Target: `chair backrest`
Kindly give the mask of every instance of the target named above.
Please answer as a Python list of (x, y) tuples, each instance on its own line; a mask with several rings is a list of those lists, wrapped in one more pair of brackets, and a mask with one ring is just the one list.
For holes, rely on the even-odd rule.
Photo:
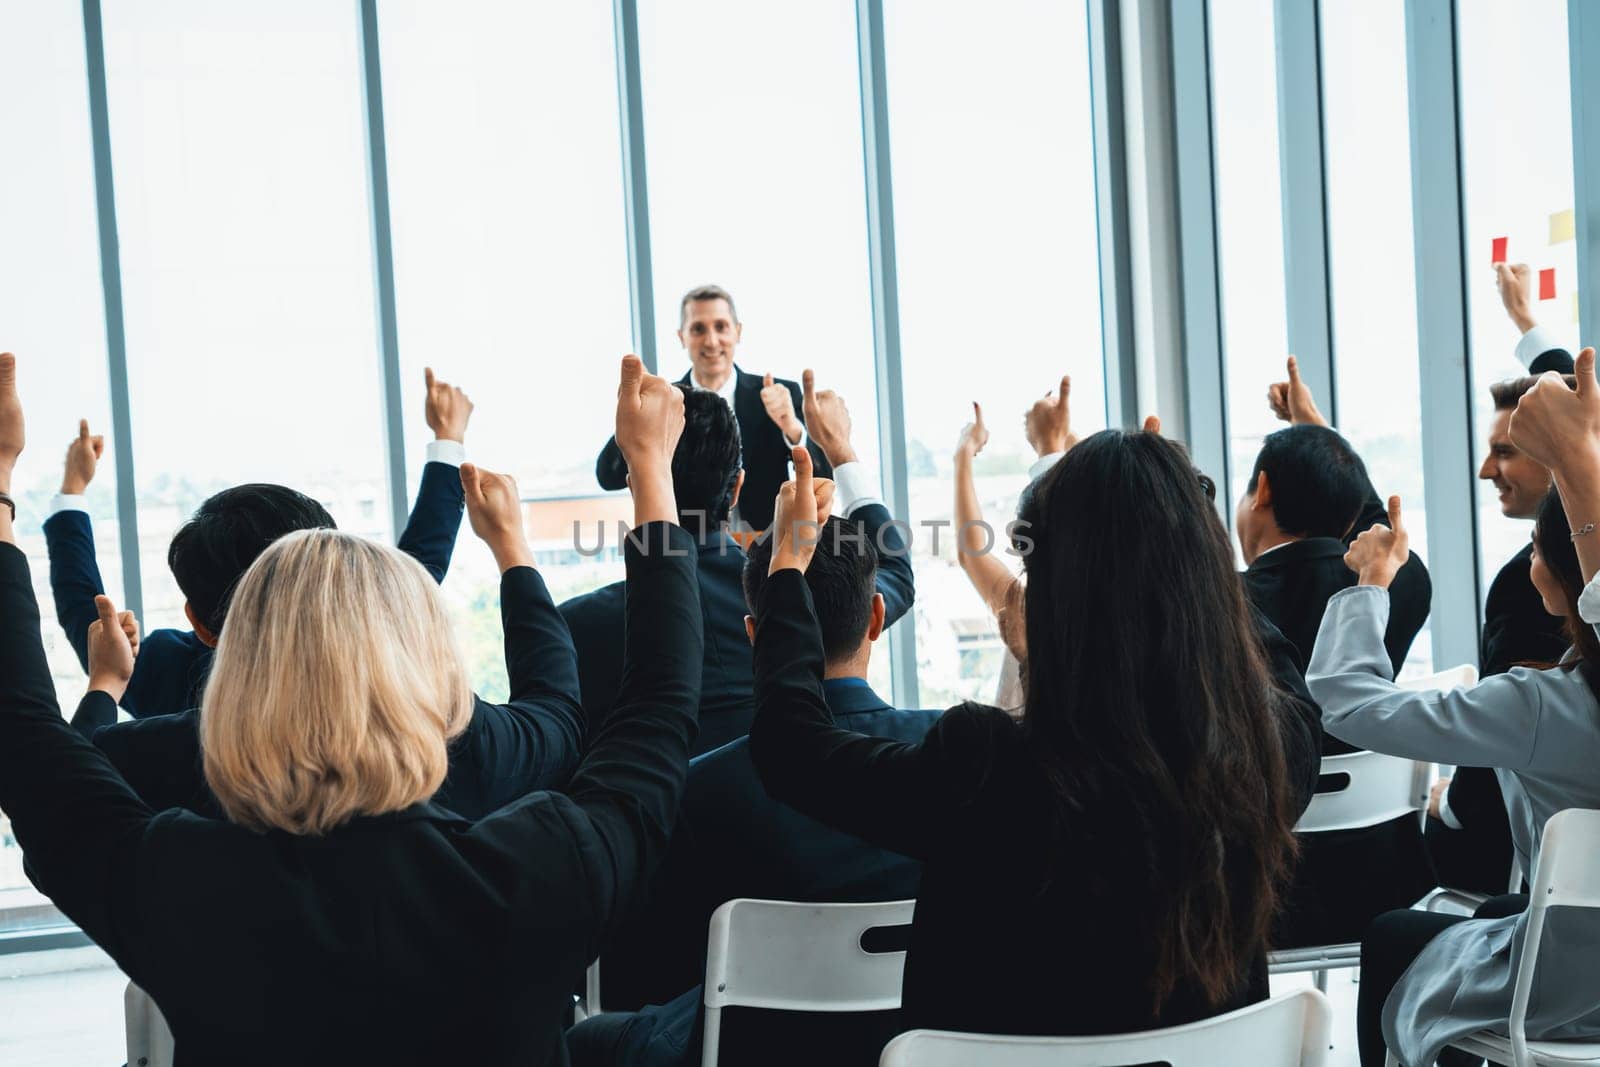
[(917, 1030), (898, 1035), (883, 1051), (879, 1067), (1039, 1067), (1107, 1067), (1162, 1062), (1181, 1067), (1324, 1067), (1331, 1036), (1331, 1008), (1325, 996), (1313, 989), (1304, 989), (1211, 1019), (1163, 1030), (1098, 1037), (1023, 1037)]
[(862, 948), (862, 934), (873, 928), (910, 924), (915, 901), (827, 904), (735, 899), (720, 905), (710, 920), (704, 1002), (710, 1008), (737, 1006), (783, 1010), (861, 1012), (899, 1008), (905, 951), (871, 953)]
[(164, 1018), (154, 1002), (140, 987), (130, 981), (124, 993), (126, 1050), (128, 1067), (171, 1067), (174, 1056), (174, 1039)]
[(1515, 1064), (1532, 1064), (1526, 1033), (1526, 1020), (1548, 907), (1600, 908), (1600, 811), (1585, 809), (1566, 809), (1552, 816), (1545, 825), (1530, 897), (1530, 911), (1525, 942), (1517, 973), (1508, 1028)]
[(1334, 779), (1325, 793), (1321, 785), (1296, 825), (1296, 832), (1308, 833), (1365, 828), (1383, 823), (1407, 813), (1426, 810), (1433, 765), (1367, 751), (1358, 752), (1323, 757), (1321, 765), (1321, 776)]
[(862, 938), (871, 929), (910, 924), (915, 902), (910, 900), (879, 903), (803, 903), (736, 898), (721, 905), (711, 917), (703, 998), (705, 1011), (702, 1051), (702, 1067), (715, 1067), (719, 1061), (722, 1008), (732, 1006), (811, 1012), (866, 1012), (899, 1009), (906, 951), (868, 952)]
[(1423, 692), (1444, 690), (1475, 685), (1479, 679), (1477, 667), (1471, 664), (1464, 664), (1428, 675), (1399, 680), (1395, 683), (1403, 689)]

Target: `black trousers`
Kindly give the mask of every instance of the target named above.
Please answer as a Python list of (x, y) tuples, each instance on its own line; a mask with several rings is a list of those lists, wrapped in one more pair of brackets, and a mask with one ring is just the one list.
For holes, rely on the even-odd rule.
[[(1445, 929), (1463, 922), (1515, 915), (1526, 909), (1528, 898), (1523, 895), (1495, 897), (1480, 907), (1472, 918), (1409, 910), (1388, 912), (1374, 920), (1362, 941), (1361, 981), (1358, 997), (1357, 1034), (1361, 1067), (1384, 1067), (1387, 1049), (1381, 1028), (1382, 1009), (1389, 995), (1401, 977), (1431, 940)], [(1464, 1067), (1481, 1061), (1454, 1050), (1447, 1050), (1440, 1056), (1439, 1067)], [(1407, 1065), (1411, 1067), (1433, 1067), (1429, 1065)]]

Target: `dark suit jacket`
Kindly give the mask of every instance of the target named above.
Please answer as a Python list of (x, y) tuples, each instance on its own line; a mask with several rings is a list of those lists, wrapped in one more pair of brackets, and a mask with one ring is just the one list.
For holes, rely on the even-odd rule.
[[(1447, 803), (1463, 829), (1453, 830), (1437, 819), (1428, 819), (1425, 840), (1443, 886), (1500, 895), (1506, 891), (1513, 850), (1509, 822), (1499, 784), (1491, 768), (1458, 767), (1447, 792)], [(1486, 600), (1483, 632), (1480, 647), (1480, 676), (1499, 675), (1520, 664), (1548, 664), (1560, 661), (1568, 646), (1562, 620), (1547, 613), (1530, 577), (1531, 544), (1507, 561), (1491, 583)]]
[[(564, 621), (556, 610), (541, 576), (530, 567), (509, 569), (501, 579), (501, 607), (511, 700), (498, 706), (475, 697), (473, 713), (466, 730), (450, 743), (448, 777), (431, 802), (469, 819), (481, 818), (535, 790), (562, 787), (575, 769), (582, 754), (586, 724), (580, 706), (575, 652)], [(199, 710), (114, 724), (94, 731), (91, 737), (137, 794), (152, 810), (180, 807), (215, 818), (224, 817), (204, 781), (199, 740)], [(115, 707), (104, 693), (92, 695), (73, 722), (81, 729), (80, 717), (114, 717)]]
[[(1213, 1008), (1198, 988), (1180, 983), (1160, 1013), (1152, 1012), (1147, 982), (1156, 949), (1137, 935), (1149, 920), (1148, 880), (1123, 840), (1095, 832), (1102, 824), (1092, 809), (1068, 823), (1058, 817), (1046, 773), (1029, 750), (1021, 726), (1001, 710), (968, 704), (945, 713), (920, 745), (865, 738), (835, 725), (821, 689), (823, 658), (811, 596), (798, 570), (772, 575), (757, 606), (756, 688), (759, 711), (749, 737), (751, 756), (769, 794), (820, 821), (922, 862), (923, 870), (902, 986), (904, 1025), (999, 1033), (1108, 1033), (1179, 1024), (1236, 1008), (1267, 996), (1264, 953), (1239, 975), (1239, 993)], [(1269, 663), (1280, 690), (1279, 723), (1296, 813), (1308, 803), (1318, 772), (1319, 720), (1288, 643), (1268, 624), (1263, 629)]]
[[(915, 898), (921, 865), (816, 821), (772, 799), (761, 785), (745, 737), (692, 760), (684, 803), (667, 858), (652, 884), (651, 903), (631, 919), (602, 960), (602, 1003), (608, 1013), (649, 1003), (630, 1020), (605, 1019), (605, 1029), (620, 1028), (606, 1054), (582, 1062), (639, 1066), (699, 1063), (707, 931), (712, 912), (728, 899), (747, 898), (826, 902), (860, 902)], [(726, 1013), (721, 1047), (724, 1062), (803, 1063), (860, 1061), (874, 1065), (884, 1042), (897, 1031), (897, 1013), (831, 1018), (732, 1010)], [(822, 683), (830, 710), (841, 727), (866, 735), (920, 743), (941, 712), (896, 710), (859, 679), (838, 679)], [(601, 1024), (585, 1022), (573, 1036), (574, 1050), (589, 1043), (584, 1032)]]
[[(730, 536), (716, 530), (698, 545), (699, 573), (705, 637), (700, 734), (693, 751), (697, 756), (746, 735), (754, 714), (752, 648), (743, 621), (747, 611), (741, 580), (745, 556)], [(591, 723), (602, 721), (614, 701), (620, 679), (624, 604), (624, 583), (616, 583), (563, 602), (560, 609), (570, 628), (577, 651), (584, 711)], [(880, 504), (857, 508), (851, 518), (861, 524), (867, 536), (884, 547), (875, 584), (885, 600), (886, 626), (901, 618), (913, 606), (914, 582), (909, 547), (903, 526), (892, 525), (888, 510)]]
[(563, 794), (537, 792), (475, 824), (430, 804), (354, 819), (321, 837), (257, 832), (176, 809), (157, 814), (132, 792), (105, 756), (62, 720), (39, 634), (39, 618), (23, 553), (0, 544), (0, 802), (43, 891), (153, 997), (174, 1032), (178, 1064), (514, 1064), (566, 1064), (562, 1026), (572, 987), (664, 854), (681, 796), (698, 698), (699, 608), (688, 539), (676, 526), (650, 525), (651, 552), (625, 548), (630, 584), (629, 657), (620, 704)]
[[(1274, 945), (1284, 948), (1358, 941), (1370, 920), (1385, 911), (1409, 907), (1436, 884), (1416, 816), (1404, 816), (1373, 828), (1301, 836), (1302, 851), (1294, 882), (1274, 933)], [(1281, 546), (1259, 557), (1242, 575), (1249, 598), (1293, 643), (1303, 662), (1310, 656), (1326, 605), (1333, 594), (1355, 584), (1356, 576), (1342, 562), (1348, 543), (1330, 538), (1311, 538)], [(1422, 560), (1413, 553), (1390, 586), (1391, 614), (1384, 642), (1396, 674), (1429, 613), (1432, 583)], [(1375, 524), (1387, 521), (1385, 508), (1373, 491), (1350, 534), (1350, 540)], [(1322, 751), (1328, 755), (1354, 751), (1353, 747), (1324, 733)]]
[[(136, 718), (174, 713), (198, 706), (213, 653), (191, 630), (158, 629), (143, 636), (134, 673), (120, 705)], [(86, 671), (88, 626), (98, 617), (93, 598), (104, 593), (104, 586), (98, 569), (90, 516), (74, 509), (50, 516), (43, 525), (50, 565), (50, 581), (57, 619)], [(429, 462), (424, 468), (416, 502), (397, 546), (423, 564), (438, 582), (443, 580), (450, 562), (464, 504), (457, 467)]]
[[(733, 407), (740, 431), (745, 482), (739, 498), (738, 513), (754, 530), (764, 530), (771, 524), (776, 491), (788, 477), (791, 446), (768, 416), (760, 397), (764, 376), (747, 373), (735, 366), (736, 382)], [(602, 489), (619, 490), (626, 486), (627, 465), (614, 437), (607, 441), (597, 460), (597, 479)], [(831, 465), (816, 442), (808, 442), (816, 477), (831, 477)], [(774, 378), (775, 384), (784, 385), (790, 392), (797, 418), (804, 424), (802, 392), (797, 382)], [(691, 371), (678, 380), (678, 384), (692, 386)]]

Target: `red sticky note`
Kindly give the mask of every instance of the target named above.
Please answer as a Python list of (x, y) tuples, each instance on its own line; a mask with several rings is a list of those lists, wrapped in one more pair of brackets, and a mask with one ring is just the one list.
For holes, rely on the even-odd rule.
[(1507, 255), (1508, 237), (1495, 237), (1492, 243), (1493, 247), (1492, 264), (1498, 264), (1507, 262)]
[(1555, 268), (1541, 269), (1539, 275), (1539, 300), (1551, 300), (1556, 298), (1556, 291)]

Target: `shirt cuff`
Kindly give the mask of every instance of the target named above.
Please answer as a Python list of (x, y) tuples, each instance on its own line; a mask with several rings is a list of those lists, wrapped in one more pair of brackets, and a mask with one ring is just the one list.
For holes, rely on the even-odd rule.
[(75, 494), (57, 493), (51, 498), (47, 518), (65, 511), (79, 511), (88, 515), (89, 511), (86, 501), (86, 496), (81, 494)]
[(1453, 812), (1448, 803), (1448, 788), (1440, 795), (1439, 807), (1440, 820), (1451, 830), (1463, 830), (1464, 826)]
[(427, 461), (442, 463), (459, 468), (466, 460), (466, 455), (464, 443), (447, 439), (437, 439), (427, 443)]
[(801, 424), (801, 436), (798, 442), (790, 444), (786, 436), (784, 438), (786, 445), (792, 448), (797, 447), (804, 448), (808, 446), (809, 438), (806, 428), (803, 422)]
[(1029, 482), (1036, 480), (1054, 466), (1066, 453), (1062, 451), (1049, 453), (1041, 457), (1032, 464), (1029, 469)]
[(865, 463), (858, 461), (851, 461), (834, 468), (835, 496), (838, 513), (848, 518), (858, 508), (871, 504), (882, 504), (881, 491), (876, 479)]
[(1540, 324), (1536, 324), (1526, 332), (1516, 346), (1515, 353), (1517, 360), (1526, 368), (1530, 369), (1533, 362), (1543, 353), (1563, 346), (1555, 336), (1554, 331)]
[(1580, 616), (1584, 622), (1592, 624), (1600, 623), (1600, 572), (1588, 582), (1580, 595), (1578, 603)]

